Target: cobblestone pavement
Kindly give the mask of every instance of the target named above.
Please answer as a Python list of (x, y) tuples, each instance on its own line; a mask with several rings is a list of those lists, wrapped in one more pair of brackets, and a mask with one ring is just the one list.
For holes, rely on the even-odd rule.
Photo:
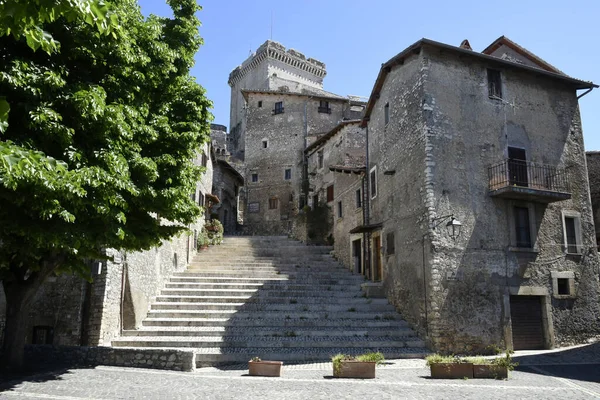
[(292, 399), (370, 398), (387, 399), (504, 399), (508, 398), (529, 399), (553, 399), (557, 398), (586, 399), (600, 398), (600, 351), (597, 344), (553, 352), (519, 353), (515, 356), (522, 363), (507, 381), (483, 380), (431, 380), (424, 360), (394, 360), (378, 368), (376, 380), (332, 379), (331, 363), (315, 363), (284, 366), (281, 378), (248, 377), (245, 364), (226, 368), (202, 368), (190, 373), (113, 367), (103, 367), (70, 369), (35, 375), (0, 383), (0, 399), (52, 399), (63, 400), (96, 399), (259, 399), (269, 398)]

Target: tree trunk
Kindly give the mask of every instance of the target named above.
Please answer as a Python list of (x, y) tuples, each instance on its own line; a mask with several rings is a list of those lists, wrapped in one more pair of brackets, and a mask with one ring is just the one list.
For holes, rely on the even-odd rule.
[(7, 314), (4, 338), (3, 353), (3, 365), (11, 369), (19, 370), (23, 368), (24, 364), (24, 347), (28, 340), (28, 323), (31, 301), (25, 302), (25, 298), (22, 294), (14, 290), (10, 292), (5, 290), (7, 306)]
[(9, 369), (19, 370), (24, 368), (24, 347), (32, 333), (28, 331), (28, 325), (30, 312), (33, 301), (40, 287), (56, 267), (57, 263), (44, 263), (40, 271), (33, 272), (26, 280), (21, 280), (17, 279), (10, 281), (3, 281), (6, 303), (7, 314), (4, 339), (2, 359), (0, 365)]

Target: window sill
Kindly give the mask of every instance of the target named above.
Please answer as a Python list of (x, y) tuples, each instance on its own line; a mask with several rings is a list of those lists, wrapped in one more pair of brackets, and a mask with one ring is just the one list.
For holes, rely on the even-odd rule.
[(505, 101), (503, 99), (503, 98), (496, 96), (492, 95), (488, 95), (488, 97), (489, 99), (501, 102)]
[(508, 250), (512, 252), (518, 252), (527, 253), (538, 254), (539, 252), (539, 250), (532, 248), (523, 247), (509, 246)]
[(572, 294), (567, 295), (563, 295), (555, 294), (552, 296), (556, 299), (574, 299), (577, 297), (574, 295), (570, 295)]

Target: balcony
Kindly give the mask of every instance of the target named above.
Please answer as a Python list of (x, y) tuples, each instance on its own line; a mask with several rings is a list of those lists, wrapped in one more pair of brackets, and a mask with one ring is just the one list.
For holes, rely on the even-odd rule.
[(532, 201), (542, 203), (550, 203), (570, 199), (571, 195), (569, 188), (568, 176), (565, 169), (521, 160), (509, 159), (488, 168), (489, 188), (489, 192), (490, 196), (510, 199)]

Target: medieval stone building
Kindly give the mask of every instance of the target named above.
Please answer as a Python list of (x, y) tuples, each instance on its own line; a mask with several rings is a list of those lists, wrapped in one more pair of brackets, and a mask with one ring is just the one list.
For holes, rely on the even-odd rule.
[(594, 219), (594, 223), (596, 231), (596, 241), (599, 251), (600, 249), (600, 151), (591, 151), (586, 153), (588, 173), (589, 175), (590, 190)]

